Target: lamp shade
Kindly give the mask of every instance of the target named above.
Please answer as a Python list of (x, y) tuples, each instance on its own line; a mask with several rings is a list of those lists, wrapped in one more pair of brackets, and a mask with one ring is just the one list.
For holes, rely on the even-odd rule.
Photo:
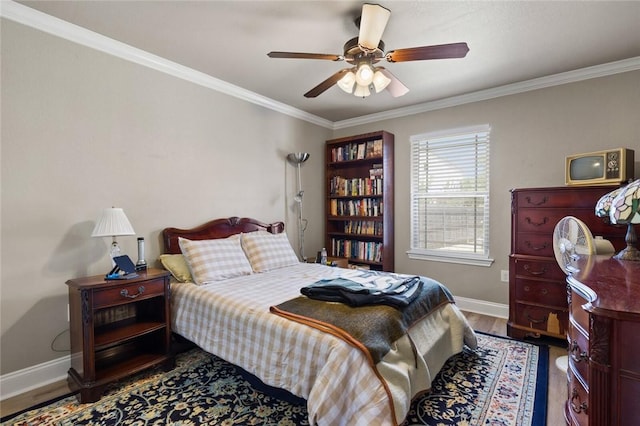
[(389, 84), (391, 80), (379, 70), (374, 73), (373, 80), (373, 84), (377, 93), (379, 93), (385, 89)]
[(633, 224), (640, 223), (640, 179), (639, 179), (620, 189), (616, 196), (612, 199), (609, 213), (610, 219), (613, 224)]
[(355, 75), (352, 71), (348, 71), (337, 83), (338, 87), (347, 93), (351, 94), (352, 93), (356, 78), (355, 79)]
[(95, 226), (91, 235), (93, 237), (103, 237), (127, 235), (135, 235), (135, 232), (131, 224), (125, 214), (122, 208), (117, 208), (113, 207), (104, 209)]
[(364, 85), (357, 84), (353, 94), (357, 97), (366, 97), (370, 95), (370, 91), (368, 86)]
[(371, 84), (373, 80), (374, 73), (371, 66), (365, 63), (358, 66), (355, 76), (355, 80), (357, 84), (363, 86), (367, 86)]

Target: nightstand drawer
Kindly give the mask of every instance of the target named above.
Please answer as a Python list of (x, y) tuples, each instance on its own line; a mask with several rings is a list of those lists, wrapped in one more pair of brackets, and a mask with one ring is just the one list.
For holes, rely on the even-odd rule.
[(96, 309), (130, 302), (133, 300), (140, 300), (152, 297), (163, 296), (165, 283), (164, 279), (156, 279), (143, 282), (131, 283), (127, 284), (123, 283), (112, 288), (105, 289), (94, 292), (94, 307)]

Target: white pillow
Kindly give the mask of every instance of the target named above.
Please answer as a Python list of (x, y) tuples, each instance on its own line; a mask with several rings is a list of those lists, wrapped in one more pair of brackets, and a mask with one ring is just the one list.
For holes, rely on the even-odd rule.
[(242, 246), (254, 272), (263, 272), (284, 267), (299, 264), (298, 258), (291, 246), (286, 233), (273, 234), (261, 231), (242, 233)]
[(188, 265), (195, 283), (199, 285), (243, 275), (251, 274), (252, 270), (250, 265), (242, 249), (240, 239), (236, 235), (225, 239), (201, 240), (190, 240), (180, 237), (179, 240), (179, 245)]

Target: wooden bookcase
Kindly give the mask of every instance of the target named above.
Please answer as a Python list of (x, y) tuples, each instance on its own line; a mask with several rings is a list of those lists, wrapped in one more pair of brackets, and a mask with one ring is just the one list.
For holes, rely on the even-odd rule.
[(326, 167), (325, 171), (326, 197), (325, 215), (326, 247), (330, 257), (347, 258), (350, 264), (369, 268), (375, 270), (394, 271), (394, 135), (383, 130), (371, 133), (326, 141), (325, 159)]

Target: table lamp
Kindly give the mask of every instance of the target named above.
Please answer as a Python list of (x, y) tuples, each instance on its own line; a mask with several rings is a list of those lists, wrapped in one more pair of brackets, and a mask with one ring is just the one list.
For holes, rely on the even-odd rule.
[(135, 235), (135, 232), (131, 224), (125, 214), (122, 208), (113, 207), (104, 209), (95, 226), (91, 235), (93, 237), (112, 237), (112, 242), (110, 250), (110, 254), (112, 261), (112, 266), (116, 266), (113, 258), (120, 255), (120, 248), (116, 240), (116, 236)]
[(596, 215), (600, 217), (609, 217), (611, 224), (627, 224), (627, 230), (625, 240), (627, 247), (613, 257), (617, 259), (622, 260), (640, 261), (640, 252), (635, 246), (637, 239), (634, 226), (640, 222), (640, 178), (626, 186), (617, 189), (603, 196), (596, 205)]

